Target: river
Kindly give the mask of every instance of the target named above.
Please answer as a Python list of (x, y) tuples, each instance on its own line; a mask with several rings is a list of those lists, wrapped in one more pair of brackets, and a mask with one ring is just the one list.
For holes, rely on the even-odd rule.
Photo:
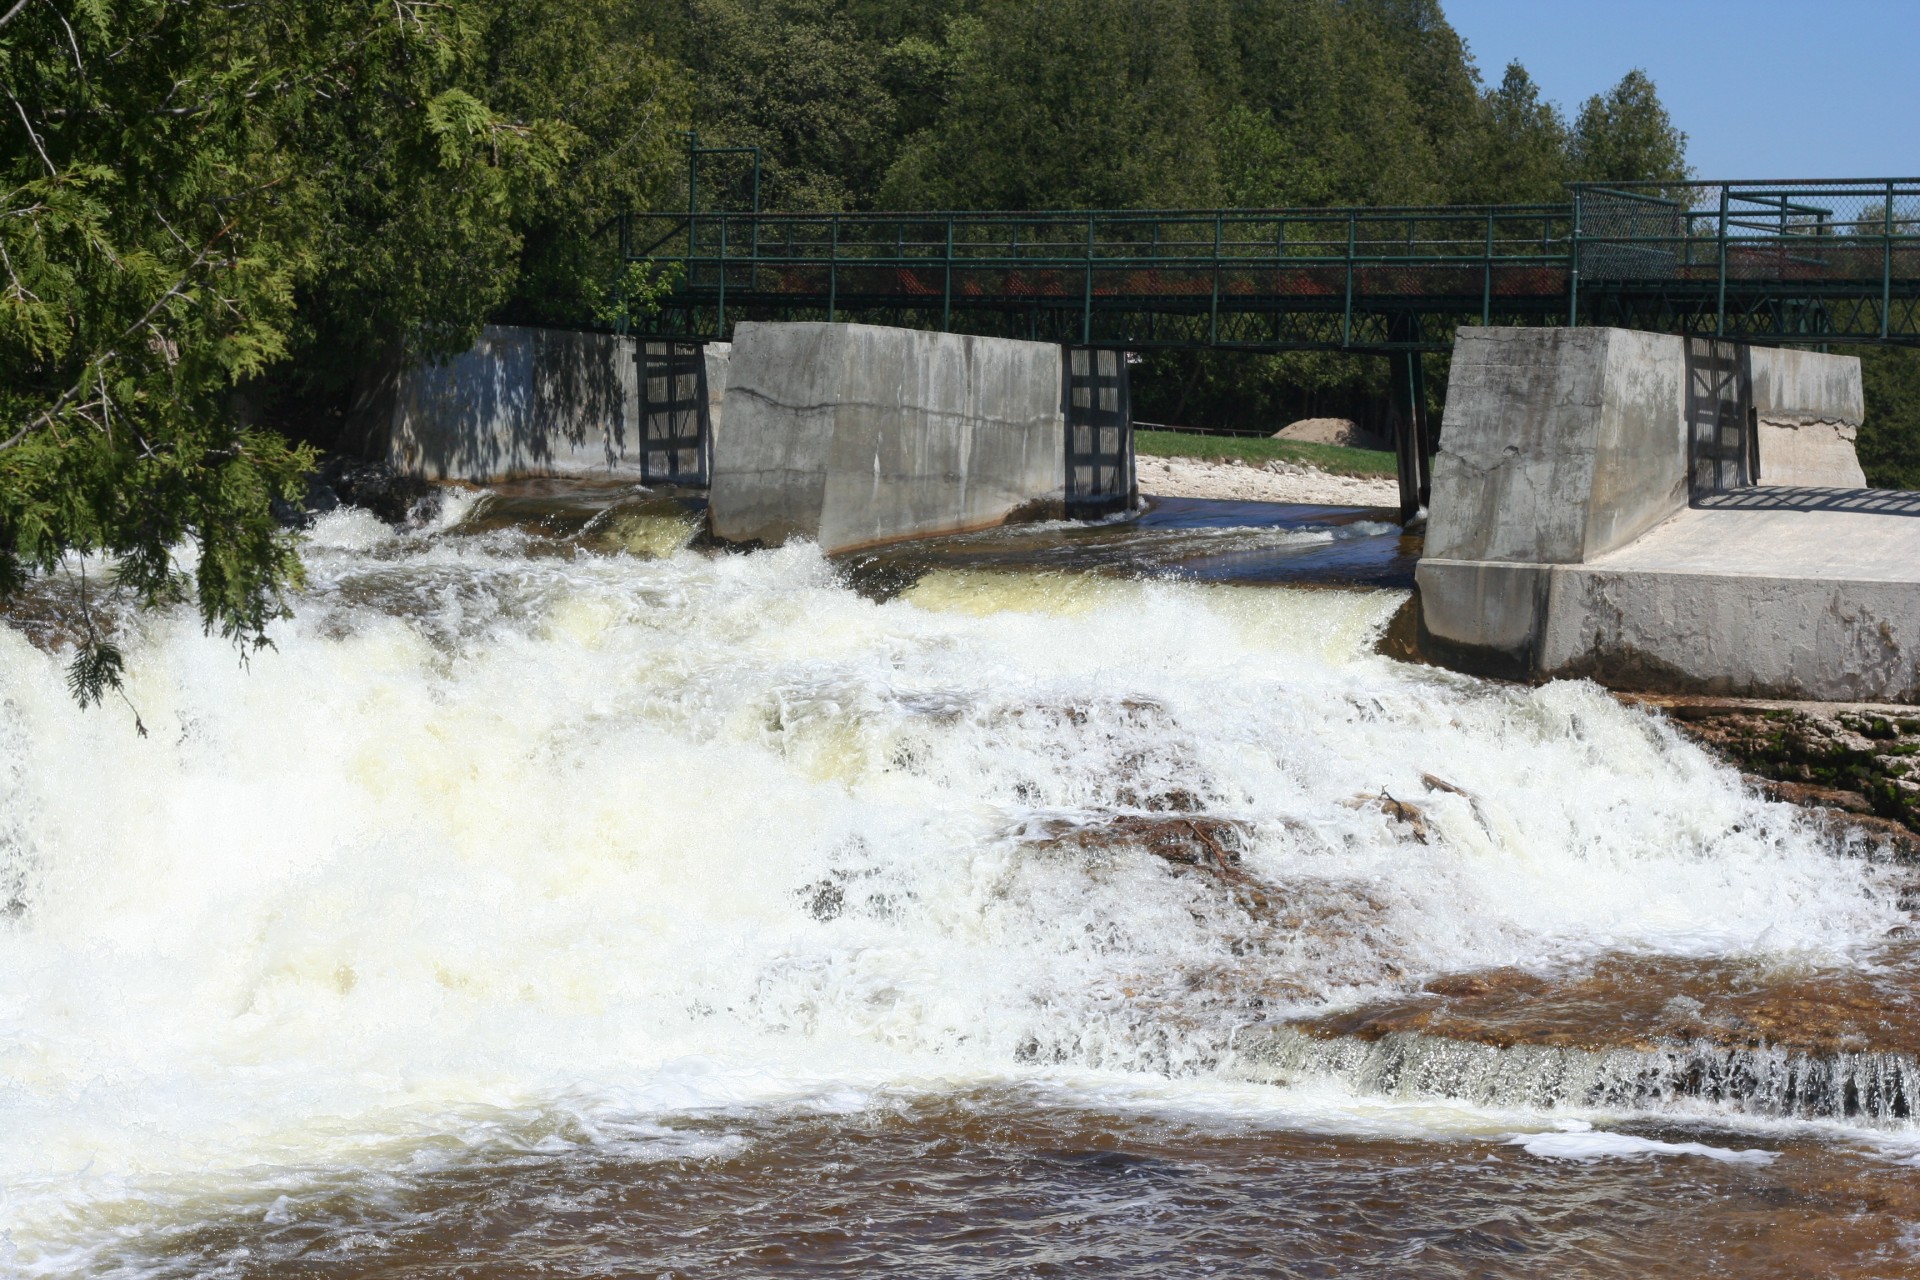
[(1904, 1276), (1920, 1274), (1913, 868), (1757, 792), (1651, 715), (1586, 684), (1499, 685), (1377, 655), (1374, 645), (1404, 599), (1408, 549), (1371, 514), (1170, 505), (1146, 521), (1020, 529), (836, 564), (805, 545), (738, 555), (688, 548), (691, 522), (659, 500), (525, 485), (453, 498), (427, 527), (398, 533), (361, 511), (334, 512), (310, 530), (297, 612), (249, 662), (185, 614), (126, 623), (130, 704), (79, 712), (64, 689), (58, 583), (27, 598), (0, 644), (0, 1276), (428, 1277), (810, 1275)]

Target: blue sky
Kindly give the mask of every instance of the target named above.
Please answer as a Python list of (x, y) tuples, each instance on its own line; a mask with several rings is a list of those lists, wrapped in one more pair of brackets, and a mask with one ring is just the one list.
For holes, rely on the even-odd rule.
[(1519, 59), (1543, 90), (1571, 118), (1590, 94), (1603, 91), (1634, 66), (1648, 71), (1677, 125), (1689, 135), (1689, 161), (1702, 179), (1920, 176), (1920, 0), (1441, 0), (1449, 21), (1466, 40), (1486, 82), (1496, 84), (1509, 60)]

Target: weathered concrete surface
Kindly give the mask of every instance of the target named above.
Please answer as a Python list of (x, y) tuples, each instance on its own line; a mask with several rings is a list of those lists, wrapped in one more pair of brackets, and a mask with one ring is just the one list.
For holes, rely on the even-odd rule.
[(534, 476), (640, 476), (633, 340), (611, 335), (488, 325), (472, 348), (442, 364), (419, 367), (400, 375), (385, 428), (386, 460), (403, 473), (428, 479), (485, 481)]
[(1478, 673), (1522, 678), (1587, 677), (1616, 688), (1743, 696), (1912, 702), (1920, 695), (1920, 517), (1821, 511), (1705, 510), (1686, 510), (1636, 542), (1586, 564), (1545, 566), (1510, 562), (1422, 561), (1416, 571), (1421, 591), (1421, 648), (1437, 660)]
[(725, 342), (707, 342), (703, 348), (706, 375), (709, 418), (709, 431), (717, 438), (721, 429), (732, 344)]
[(1685, 506), (1687, 465), (1684, 408), (1683, 340), (1675, 337), (1604, 328), (1547, 329), (1471, 328), (1459, 331), (1452, 363), (1442, 444), (1433, 464), (1433, 495), (1426, 544), (1429, 555), (1442, 559), (1572, 564), (1623, 544)]
[[(1619, 688), (1742, 696), (1897, 701), (1920, 700), (1920, 500), (1855, 488), (1746, 488), (1687, 501), (1686, 354), (1682, 341), (1605, 330), (1465, 332), (1456, 345), (1444, 446), (1436, 462), (1427, 556), (1418, 565), (1420, 647), (1429, 657), (1460, 669), (1515, 678), (1586, 676)], [(1754, 351), (1749, 384), (1733, 389), (1735, 407), (1833, 423), (1860, 412), (1857, 361)]]
[(1839, 420), (1858, 426), (1864, 419), (1864, 393), (1858, 357), (1780, 348), (1752, 347), (1750, 351), (1753, 404), (1760, 416), (1787, 419), (1798, 417)]
[(1864, 488), (1867, 483), (1856, 452), (1857, 426), (1838, 420), (1759, 418), (1757, 426), (1761, 486), (1805, 486)]
[(737, 328), (729, 365), (726, 428), (716, 436), (710, 510), (713, 532), (725, 541), (779, 543), (795, 537), (816, 540), (829, 554), (908, 538), (991, 527), (1023, 508), (1065, 501), (1061, 348), (1045, 344), (839, 323), (742, 324)]
[(1752, 404), (1756, 416), (1761, 485), (1865, 488), (1866, 481), (1856, 453), (1857, 432), (1864, 419), (1864, 396), (1859, 362), (1856, 357), (1782, 349), (1753, 348), (1750, 355)]
[(1920, 695), (1920, 504), (1898, 514), (1844, 509), (1849, 493), (1839, 490), (1825, 508), (1762, 505), (1690, 509), (1628, 546), (1555, 578), (1538, 660), (1545, 672), (1586, 675), (1620, 686), (1750, 696), (1910, 702)]

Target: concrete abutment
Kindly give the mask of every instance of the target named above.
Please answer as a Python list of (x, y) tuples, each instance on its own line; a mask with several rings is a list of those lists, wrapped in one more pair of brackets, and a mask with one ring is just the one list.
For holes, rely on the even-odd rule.
[(1586, 676), (1622, 689), (1771, 697), (1906, 701), (1920, 697), (1920, 503), (1864, 489), (1851, 441), (1864, 413), (1857, 359), (1609, 329), (1463, 329), (1456, 342), (1443, 442), (1435, 461), (1426, 555), (1417, 566), (1420, 646), (1434, 661), (1479, 674), (1525, 679)]

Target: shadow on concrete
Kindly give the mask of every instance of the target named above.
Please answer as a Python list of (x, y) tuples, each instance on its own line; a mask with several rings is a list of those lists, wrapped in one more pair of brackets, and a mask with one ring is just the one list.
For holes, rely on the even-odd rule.
[(1692, 506), (1704, 509), (1819, 512), (1844, 512), (1881, 515), (1920, 516), (1920, 492), (1893, 490), (1781, 486), (1743, 488), (1695, 497)]
[(430, 477), (497, 478), (513, 475), (613, 469), (634, 453), (635, 433), (629, 422), (632, 378), (630, 344), (608, 334), (488, 327), (473, 348), (441, 364), (427, 364), (397, 379), (392, 429), (403, 469)]

